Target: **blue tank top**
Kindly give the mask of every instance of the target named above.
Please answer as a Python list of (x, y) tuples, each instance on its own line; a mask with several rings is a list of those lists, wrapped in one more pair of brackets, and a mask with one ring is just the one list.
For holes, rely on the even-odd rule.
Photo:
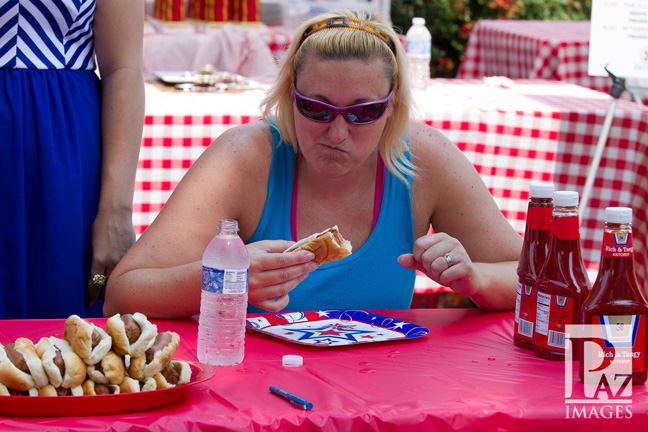
[[(282, 312), (333, 309), (407, 309), (411, 305), (416, 271), (403, 268), (397, 261), (398, 256), (413, 251), (414, 236), (410, 189), (401, 181), (385, 169), (383, 196), (378, 220), (369, 238), (362, 247), (355, 249), (351, 255), (341, 260), (322, 265), (289, 293), (290, 302)], [(290, 218), (296, 154), (291, 145), (281, 142), (276, 128), (271, 126), (273, 137), (273, 152), (265, 207), (259, 224), (249, 243), (269, 239), (291, 240), (291, 222)], [(248, 312), (262, 312), (262, 309), (249, 305)], [(406, 179), (411, 185), (411, 177)]]

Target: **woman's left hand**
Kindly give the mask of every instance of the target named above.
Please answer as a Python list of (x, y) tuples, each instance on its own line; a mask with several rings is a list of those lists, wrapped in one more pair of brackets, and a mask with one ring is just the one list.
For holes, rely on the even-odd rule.
[(478, 273), (477, 268), (460, 242), (456, 239), (444, 233), (435, 233), (423, 236), (414, 242), (413, 253), (401, 255), (397, 260), (403, 267), (416, 270), (426, 274), (431, 279), (443, 286), (453, 289), (458, 295), (471, 296), (478, 290)]
[[(90, 277), (88, 284), (88, 292), (87, 301), (90, 306), (97, 300), (104, 300), (105, 294), (105, 282), (114, 268), (135, 241), (135, 234), (132, 222), (132, 213), (127, 210), (120, 211), (116, 210), (99, 210), (92, 229), (92, 257)], [(100, 282), (102, 278), (99, 278), (99, 283), (93, 281), (94, 275), (104, 275), (103, 283)]]

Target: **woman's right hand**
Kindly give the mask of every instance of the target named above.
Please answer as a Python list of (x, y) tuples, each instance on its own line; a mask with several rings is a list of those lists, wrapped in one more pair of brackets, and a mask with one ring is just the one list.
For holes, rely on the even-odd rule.
[(248, 290), (248, 301), (253, 305), (274, 312), (278, 311), (286, 307), (289, 301), (288, 293), (307, 277), (310, 272), (318, 268), (318, 264), (312, 260), (316, 257), (312, 252), (302, 251), (282, 253), (295, 242), (280, 240), (264, 240), (247, 245), (250, 261), (249, 283)]

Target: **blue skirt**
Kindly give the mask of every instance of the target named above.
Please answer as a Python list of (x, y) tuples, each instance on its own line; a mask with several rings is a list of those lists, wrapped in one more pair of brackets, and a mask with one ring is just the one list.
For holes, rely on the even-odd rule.
[(90, 276), (92, 224), (97, 212), (101, 180), (100, 83), (95, 73), (90, 71), (17, 69), (0, 69), (0, 245), (2, 252), (0, 263), (0, 319), (65, 318), (72, 314), (88, 317), (101, 316), (102, 303), (89, 308), (86, 301), (86, 290)]

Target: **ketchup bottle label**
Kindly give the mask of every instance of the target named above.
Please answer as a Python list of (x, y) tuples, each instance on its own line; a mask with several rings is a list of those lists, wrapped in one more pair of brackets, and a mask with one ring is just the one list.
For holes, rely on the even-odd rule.
[(530, 207), (528, 210), (527, 221), (527, 225), (530, 229), (535, 230), (547, 230), (547, 231), (551, 229), (552, 214), (553, 208), (551, 207)]
[(565, 326), (573, 323), (574, 300), (572, 297), (549, 294), (538, 290), (537, 295), (536, 322), (536, 331), (534, 337), (534, 343), (538, 346), (558, 352), (565, 352)]
[(565, 217), (559, 217), (554, 219), (552, 226), (553, 235), (562, 240), (575, 240), (580, 239), (579, 228), (579, 223), (578, 216), (567, 216)]
[(518, 293), (519, 305), (516, 309), (515, 335), (521, 338), (529, 341), (533, 341), (534, 327), (536, 320), (536, 289), (531, 285), (527, 285), (520, 282), (518, 284)]
[(602, 255), (606, 257), (621, 258), (626, 258), (633, 257), (633, 245), (632, 234), (626, 231), (624, 232), (618, 232), (614, 233), (610, 232), (604, 232), (603, 240)]
[(632, 373), (645, 371), (646, 341), (646, 317), (642, 315), (593, 315), (591, 324), (601, 326), (601, 333), (605, 341), (599, 341), (597, 349), (592, 349), (591, 366), (600, 365), (594, 370), (603, 370), (612, 364), (622, 367), (632, 365)]

